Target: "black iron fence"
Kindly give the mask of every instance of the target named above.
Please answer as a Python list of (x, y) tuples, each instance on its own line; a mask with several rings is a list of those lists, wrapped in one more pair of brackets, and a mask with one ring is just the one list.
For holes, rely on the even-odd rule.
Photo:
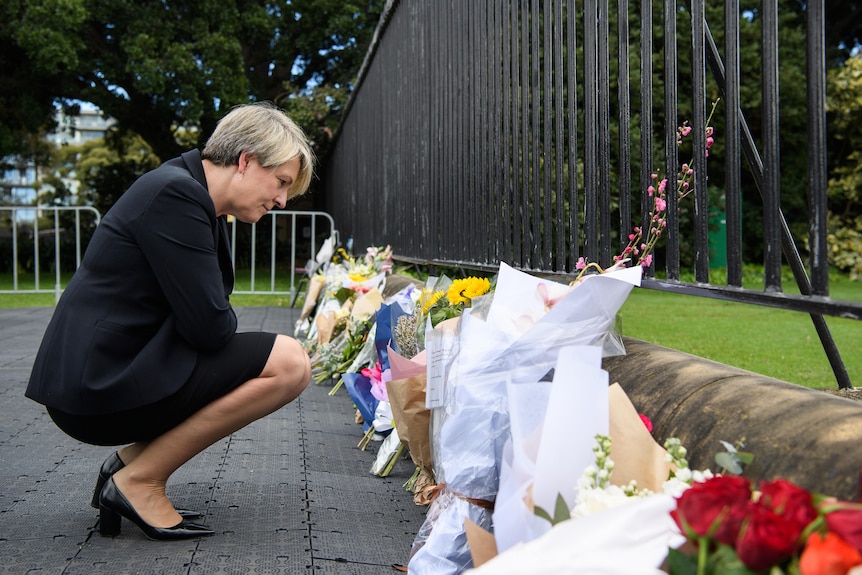
[[(828, 297), (824, 15), (823, 0), (809, 1), (803, 17), (807, 40), (799, 60), (779, 62), (778, 0), (763, 0), (754, 13), (741, 11), (738, 0), (713, 1), (627, 0), (393, 0), (388, 3), (322, 174), (327, 211), (333, 215), (342, 236), (360, 245), (390, 244), (404, 260), (494, 270), (502, 260), (519, 269), (550, 275), (572, 276), (581, 257), (607, 267), (624, 247), (634, 224), (647, 229), (653, 200), (646, 192), (656, 173), (669, 175), (671, 188), (684, 162), (691, 171), (692, 194), (684, 199), (669, 192), (663, 244), (642, 285), (647, 288), (764, 305), (810, 313), (841, 388), (851, 386), (823, 315), (862, 319), (862, 302), (840, 301)], [(779, 70), (795, 66), (804, 82), (807, 108), (802, 121), (809, 153), (802, 180), (807, 180), (807, 222), (788, 222), (782, 209), (781, 100)], [(741, 30), (748, 32), (757, 26), (759, 68), (754, 106), (741, 100), (741, 92), (753, 89), (743, 78)], [(753, 251), (762, 267), (763, 289), (743, 288), (743, 261)], [(743, 240), (743, 226), (753, 218), (762, 229), (761, 246)], [(807, 261), (803, 260), (790, 224), (807, 229)], [(782, 284), (782, 264), (789, 265), (798, 288), (787, 294)], [(727, 277), (718, 285), (709, 281), (719, 254)], [(679, 127), (692, 127), (688, 152), (678, 144)], [(711, 155), (706, 154), (712, 125), (723, 126)], [(758, 197), (758, 214), (743, 202), (753, 194)], [(681, 281), (685, 269), (694, 281)]]

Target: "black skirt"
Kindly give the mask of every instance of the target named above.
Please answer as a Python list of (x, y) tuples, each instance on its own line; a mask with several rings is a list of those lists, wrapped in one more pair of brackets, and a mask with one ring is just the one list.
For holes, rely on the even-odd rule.
[(87, 444), (111, 446), (152, 440), (176, 426), (204, 407), (248, 381), (259, 376), (265, 366), (274, 345), (276, 334), (264, 332), (236, 333), (227, 345), (216, 352), (199, 354), (198, 363), (184, 386), (175, 394), (152, 404), (121, 412), (96, 415), (73, 415), (48, 407), (48, 413), (59, 428), (71, 437)]

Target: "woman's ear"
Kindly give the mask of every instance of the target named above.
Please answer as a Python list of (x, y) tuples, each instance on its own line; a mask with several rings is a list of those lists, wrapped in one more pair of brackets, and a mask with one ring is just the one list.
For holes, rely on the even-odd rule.
[(248, 166), (250, 157), (246, 151), (242, 151), (239, 157), (237, 169), (238, 169), (238, 173), (241, 177)]

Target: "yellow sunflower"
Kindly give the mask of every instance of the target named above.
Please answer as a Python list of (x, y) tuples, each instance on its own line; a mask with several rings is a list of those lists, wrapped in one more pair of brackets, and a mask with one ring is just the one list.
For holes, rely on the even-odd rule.
[(442, 290), (431, 292), (427, 292), (423, 290), (422, 297), (421, 295), (420, 302), (422, 305), (422, 314), (427, 315), (431, 307), (433, 307), (446, 293)]
[(488, 292), (490, 288), (490, 280), (486, 278), (470, 277), (462, 279), (454, 280), (446, 294), (449, 301), (453, 306), (462, 303), (469, 303), (472, 299), (480, 296)]

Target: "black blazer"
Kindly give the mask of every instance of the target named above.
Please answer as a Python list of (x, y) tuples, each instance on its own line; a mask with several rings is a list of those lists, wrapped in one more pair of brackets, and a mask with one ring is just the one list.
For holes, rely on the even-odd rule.
[(79, 267), (59, 301), (45, 333), (32, 370), (26, 396), (45, 405), (70, 414), (87, 415), (114, 413), (151, 403), (172, 395), (184, 384), (195, 365), (199, 351), (216, 351), (225, 345), (236, 331), (237, 319), (228, 299), (234, 282), (225, 217), (217, 217), (208, 190), (199, 151), (193, 150), (168, 162), (137, 180), (112, 206), (95, 231)]

